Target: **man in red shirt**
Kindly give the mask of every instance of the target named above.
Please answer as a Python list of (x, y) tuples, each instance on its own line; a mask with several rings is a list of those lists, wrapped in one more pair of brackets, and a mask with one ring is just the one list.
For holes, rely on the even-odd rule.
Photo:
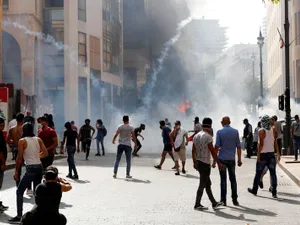
[(51, 128), (48, 126), (48, 122), (46, 117), (44, 116), (38, 119), (41, 122), (42, 128), (41, 127), (38, 131), (38, 137), (41, 138), (44, 143), (45, 147), (46, 146), (48, 153), (48, 157), (41, 159), (41, 161), (43, 165), (44, 170), (53, 163), (54, 159), (55, 149), (58, 145), (58, 140), (56, 132)]

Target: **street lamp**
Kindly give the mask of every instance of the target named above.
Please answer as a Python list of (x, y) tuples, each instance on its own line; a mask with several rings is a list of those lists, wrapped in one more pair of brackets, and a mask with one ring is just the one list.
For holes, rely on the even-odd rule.
[(264, 44), (264, 39), (265, 39), (262, 35), (262, 33), (260, 29), (259, 37), (256, 39), (258, 40), (257, 44), (259, 45), (260, 51), (260, 86), (261, 96), (261, 100), (263, 100), (263, 68), (262, 53), (262, 48)]

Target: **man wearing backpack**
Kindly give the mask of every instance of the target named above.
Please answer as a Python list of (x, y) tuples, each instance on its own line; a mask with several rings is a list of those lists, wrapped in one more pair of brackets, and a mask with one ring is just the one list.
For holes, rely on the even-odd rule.
[[(79, 132), (82, 149), (86, 154), (86, 159), (87, 161), (89, 156), (90, 150), (91, 142), (95, 132), (95, 130), (90, 124), (90, 119), (86, 119), (85, 122), (85, 124), (80, 128), (80, 132)], [(92, 131), (92, 135), (91, 133)]]
[(104, 138), (107, 134), (107, 131), (104, 125), (103, 126), (103, 122), (100, 118), (98, 121), (97, 119), (96, 129), (97, 127), (96, 145), (97, 143), (97, 152), (96, 156), (101, 156), (100, 152), (100, 148), (99, 143), (101, 143), (102, 151), (102, 155), (105, 156), (105, 150), (103, 142), (104, 144)]

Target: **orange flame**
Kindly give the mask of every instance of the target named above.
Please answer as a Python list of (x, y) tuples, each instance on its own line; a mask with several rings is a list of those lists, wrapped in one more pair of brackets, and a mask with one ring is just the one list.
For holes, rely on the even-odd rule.
[(190, 102), (189, 100), (183, 101), (185, 100), (182, 100), (180, 105), (178, 109), (179, 112), (183, 112), (184, 114), (190, 107), (191, 109)]

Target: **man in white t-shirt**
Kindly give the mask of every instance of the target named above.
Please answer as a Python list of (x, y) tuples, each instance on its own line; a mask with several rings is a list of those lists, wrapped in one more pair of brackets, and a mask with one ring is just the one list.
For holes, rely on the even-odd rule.
[(214, 197), (212, 193), (210, 176), (211, 172), (211, 154), (216, 163), (217, 162), (220, 169), (223, 168), (217, 156), (216, 150), (213, 146), (213, 137), (209, 134), (211, 129), (212, 124), (212, 120), (209, 118), (204, 118), (202, 124), (203, 130), (196, 134), (193, 140), (193, 146), (192, 153), (193, 157), (194, 167), (200, 174), (200, 181), (198, 189), (195, 203), (194, 208), (196, 210), (207, 210), (208, 208), (201, 205), (201, 201), (204, 189), (205, 189), (208, 196), (212, 204), (212, 207), (215, 209), (223, 205), (223, 202), (217, 202)]
[(182, 173), (184, 174), (186, 173), (185, 169), (186, 157), (186, 146), (187, 146), (189, 141), (188, 138), (188, 133), (181, 127), (181, 123), (180, 121), (176, 121), (175, 123), (175, 127), (170, 134), (171, 144), (172, 142), (175, 150), (175, 157), (174, 155), (175, 161), (175, 165), (177, 172), (176, 171), (175, 175), (180, 175), (179, 168), (179, 159), (181, 160), (182, 164)]

